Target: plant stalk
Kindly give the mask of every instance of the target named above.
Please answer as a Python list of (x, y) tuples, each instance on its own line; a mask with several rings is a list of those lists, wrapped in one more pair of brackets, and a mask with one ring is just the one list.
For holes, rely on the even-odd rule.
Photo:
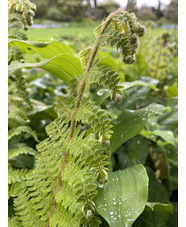
[(71, 117), (71, 121), (70, 128), (67, 141), (65, 148), (65, 151), (62, 163), (58, 177), (58, 183), (53, 195), (53, 200), (51, 208), (48, 215), (47, 223), (47, 227), (49, 227), (50, 221), (49, 223), (51, 215), (55, 208), (56, 200), (55, 202), (55, 197), (57, 193), (60, 188), (62, 181), (62, 173), (67, 163), (67, 158), (69, 153), (68, 146), (72, 138), (73, 133), (75, 128), (75, 116), (81, 103), (83, 95), (85, 88), (85, 81), (87, 76), (94, 61), (98, 51), (101, 40), (104, 36), (105, 33), (109, 26), (112, 19), (112, 17), (116, 16), (119, 13), (125, 11), (121, 9), (118, 9), (110, 14), (105, 21), (102, 22), (102, 24), (100, 32), (96, 40), (95, 44), (92, 49), (86, 66), (83, 78), (80, 84), (76, 101), (73, 112)]

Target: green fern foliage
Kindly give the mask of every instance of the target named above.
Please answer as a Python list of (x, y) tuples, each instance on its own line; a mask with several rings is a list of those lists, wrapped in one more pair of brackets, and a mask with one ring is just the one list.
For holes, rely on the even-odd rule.
[(10, 88), (9, 93), (10, 94), (9, 97), (10, 101), (13, 97), (13, 99), (16, 97), (23, 100), (26, 104), (29, 107), (27, 108), (31, 108), (31, 103), (29, 98), (28, 93), (26, 89), (27, 89), (27, 82), (23, 72), (22, 69), (18, 69), (14, 74), (15, 75), (11, 75), (11, 78), (15, 81), (15, 85), (12, 87), (14, 87), (12, 91)]
[[(158, 37), (157, 41), (157, 45), (155, 46), (156, 52), (156, 54), (150, 59), (149, 60), (149, 71), (153, 78), (160, 78), (166, 80), (168, 74), (169, 76), (172, 71), (173, 71), (171, 63), (172, 63), (174, 56), (174, 54), (169, 47), (172, 43), (171, 42), (171, 34), (168, 32), (164, 32)], [(175, 53), (176, 51), (176, 46), (174, 49)]]
[[(13, 47), (9, 48), (8, 55), (8, 61), (9, 59), (8, 63), (12, 62), (10, 61), (16, 61), (14, 60), (22, 61), (20, 60), (24, 59), (21, 49), (15, 46), (11, 46)], [(25, 37), (21, 37), (19, 38), (23, 38)]]
[[(138, 24), (137, 19), (134, 13), (128, 13), (126, 10), (121, 16), (119, 15), (113, 18), (111, 22), (111, 25), (106, 35), (103, 40), (102, 45), (108, 45), (112, 47), (116, 47), (120, 51), (123, 62), (127, 64), (131, 64), (135, 62), (135, 54), (138, 47), (139, 43), (138, 37), (142, 37), (145, 33), (145, 27), (139, 23)], [(96, 28), (95, 32), (96, 34), (100, 30)]]
[(27, 30), (29, 25), (30, 27), (33, 23), (33, 18), (35, 14), (36, 8), (35, 4), (32, 3), (28, 0), (9, 0), (8, 3), (8, 18), (9, 24), (11, 21), (11, 23), (16, 21), (18, 24), (22, 24), (23, 25), (25, 30)]
[[(81, 103), (78, 111), (75, 117), (76, 121), (81, 121), (81, 123), (90, 125), (93, 131), (97, 136), (96, 137), (99, 141), (104, 143), (110, 139), (112, 133), (111, 129), (112, 125), (110, 124), (110, 120), (108, 116), (104, 110), (100, 109), (101, 108), (97, 106), (96, 107), (94, 102), (90, 100), (90, 98), (86, 97)], [(72, 114), (72, 108), (75, 102), (75, 98), (68, 98), (66, 99), (61, 101), (56, 107), (56, 112), (60, 115), (64, 109), (64, 106), (66, 109), (65, 113), (66, 117), (67, 117)]]
[(8, 139), (10, 139), (14, 136), (20, 135), (21, 133), (25, 133), (30, 134), (37, 142), (38, 140), (37, 135), (35, 131), (34, 131), (28, 126), (19, 126), (19, 127), (11, 129), (10, 131), (9, 129), (8, 135)]
[(36, 153), (36, 152), (33, 148), (26, 146), (22, 146), (22, 147), (11, 149), (9, 149), (8, 154), (8, 159), (11, 159), (16, 157), (21, 154), (26, 154), (35, 155)]
[[(31, 129), (28, 125), (30, 121), (25, 112), (31, 107), (31, 103), (28, 96), (26, 81), (26, 79), (22, 70), (18, 70), (15, 74), (9, 77), (8, 104), (8, 123), (9, 129), (8, 133), (9, 145), (8, 158), (9, 164), (8, 172), (9, 194), (10, 197), (16, 197), (20, 191), (18, 189), (22, 181), (26, 179), (27, 174), (31, 171), (29, 165), (27, 165), (32, 158), (36, 153), (34, 149), (26, 144), (24, 140), (24, 143), (22, 139), (23, 138), (29, 139), (31, 135), (37, 142), (38, 140), (37, 135), (35, 131)], [(9, 29), (8, 34), (9, 38), (23, 40), (27, 40), (26, 34), (19, 30), (22, 25), (26, 31), (29, 25), (29, 21), (28, 16), (24, 13), (29, 12), (31, 19), (34, 15), (35, 6), (31, 2), (27, 0), (18, 1), (8, 0), (8, 15)], [(18, 47), (14, 46), (16, 45), (9, 44), (8, 61), (9, 65), (12, 61), (24, 63), (23, 51)], [(9, 221), (9, 226), (20, 226), (17, 217), (12, 217)]]
[[(60, 221), (60, 226), (69, 226), (70, 222), (74, 226), (78, 226), (88, 221), (90, 226), (96, 226), (95, 223), (99, 223), (98, 218), (94, 217), (95, 209), (95, 205), (92, 199), (96, 196), (98, 183), (102, 186), (107, 177), (107, 172), (108, 159), (101, 144), (94, 138), (94, 134), (91, 133), (87, 136), (85, 135), (86, 131), (81, 131), (81, 126), (79, 125), (74, 132), (72, 139), (68, 145), (69, 153), (66, 166), (61, 176), (63, 180), (59, 190), (55, 196), (56, 203), (55, 210), (52, 214), (50, 220), (50, 226), (56, 226)], [(69, 110), (66, 110), (64, 104), (62, 109), (58, 109), (58, 118), (47, 126), (46, 129), (49, 138), (42, 142), (37, 147), (39, 152), (36, 156), (37, 160), (36, 167), (31, 173), (27, 175), (27, 179), (22, 185), (21, 191), (25, 191), (21, 195), (20, 199), (28, 200), (26, 206), (19, 204), (19, 200), (15, 200), (16, 215), (17, 215), (24, 227), (25, 220), (29, 220), (28, 216), (31, 217), (35, 212), (35, 222), (28, 222), (26, 226), (32, 226), (36, 223), (42, 225), (47, 222), (48, 213), (52, 204), (53, 193), (56, 188), (62, 159), (68, 134), (69, 133), (68, 124), (71, 118), (66, 116)], [(30, 209), (26, 212), (27, 207), (32, 207), (32, 211)], [(77, 119), (80, 120), (80, 114)], [(63, 219), (63, 212), (65, 217)]]
[(29, 121), (28, 117), (22, 112), (16, 110), (12, 112), (9, 112), (8, 115), (8, 119), (13, 119), (11, 120), (15, 119), (19, 121), (24, 123), (28, 123)]
[[(142, 37), (145, 33), (146, 31), (144, 26), (137, 22), (137, 19), (134, 13), (129, 13), (126, 11), (124, 11), (117, 14), (111, 18), (109, 22), (108, 30), (102, 40), (102, 45), (107, 45), (113, 47), (115, 47), (120, 50), (121, 55), (123, 62), (127, 64), (131, 64), (135, 62), (135, 54), (138, 47), (139, 43), (138, 37)], [(87, 49), (81, 51), (78, 55), (83, 66), (87, 65), (88, 59), (88, 55), (89, 57), (92, 47), (93, 46), (90, 46), (86, 48)], [(94, 31), (95, 37), (98, 38), (100, 34), (102, 26), (103, 25), (99, 25)]]
[[(112, 133), (112, 127), (111, 120), (105, 111), (99, 107), (85, 94), (88, 83), (96, 83), (111, 91), (111, 98), (120, 103), (122, 95), (119, 74), (108, 67), (97, 66), (95, 59), (102, 40), (110, 45), (119, 48), (125, 63), (133, 63), (135, 53), (132, 49), (134, 44), (138, 43), (137, 39), (131, 41), (131, 37), (134, 37), (134, 33), (140, 37), (144, 32), (144, 27), (139, 24), (135, 24), (136, 20), (133, 15), (120, 9), (115, 12), (111, 13), (101, 26), (96, 29), (96, 42), (85, 50), (78, 54), (81, 64), (84, 69), (77, 72), (75, 76), (69, 79), (69, 88), (74, 90), (73, 95), (69, 95), (58, 102), (55, 108), (58, 117), (46, 127), (46, 132), (48, 137), (37, 145), (38, 152), (35, 152), (26, 146), (11, 147), (9, 157), (12, 159), (22, 154), (35, 155), (35, 167), (30, 171), (18, 170), (14, 178), (10, 175), (11, 190), (11, 195), (16, 195), (14, 202), (14, 210), (19, 226), (24, 226), (31, 227), (36, 226), (67, 227), (71, 226), (76, 227), (82, 226), (87, 227), (97, 227), (101, 222), (97, 215), (94, 200), (98, 192), (97, 187), (103, 188), (107, 180), (110, 161), (109, 146)], [(24, 134), (33, 136), (36, 141), (38, 141), (36, 133), (27, 125), (20, 126), (9, 129), (9, 139), (13, 140), (16, 136)], [(21, 97), (23, 96), (24, 90), (24, 75), (20, 68), (12, 76), (16, 81), (18, 90), (22, 92)], [(68, 58), (71, 63), (74, 68), (76, 63), (72, 54), (68, 54)], [(27, 119), (16, 111), (11, 117)], [(23, 15), (27, 19), (28, 13)], [(63, 80), (65, 80), (67, 75), (64, 75)], [(114, 38), (112, 33), (116, 31)], [(72, 70), (67, 67), (68, 72)], [(91, 72), (92, 65), (94, 67)]]
[(26, 179), (26, 174), (30, 171), (26, 169), (16, 170), (12, 169), (14, 168), (9, 168), (8, 173), (8, 184), (12, 184), (17, 182), (21, 182), (22, 180)]
[(19, 222), (17, 221), (17, 217), (14, 216), (14, 217), (8, 219), (8, 226), (11, 227), (15, 227), (19, 226)]
[(81, 65), (83, 66), (84, 70), (86, 66), (89, 58), (92, 47), (93, 46), (88, 46), (88, 47), (78, 53), (77, 55), (81, 63)]
[(120, 82), (120, 74), (113, 70), (109, 67), (105, 66), (99, 66), (92, 69), (89, 75), (89, 77), (92, 83), (96, 83), (100, 86), (107, 89), (111, 92), (111, 99), (112, 99), (117, 102), (121, 101), (120, 98), (121, 95), (122, 97), (122, 89), (123, 87), (119, 84)]

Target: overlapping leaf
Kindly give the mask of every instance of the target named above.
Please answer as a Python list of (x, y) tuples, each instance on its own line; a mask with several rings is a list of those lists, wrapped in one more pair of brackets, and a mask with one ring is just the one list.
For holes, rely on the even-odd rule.
[(148, 177), (145, 169), (141, 164), (129, 168), (124, 170), (120, 170), (115, 172), (110, 172), (108, 175), (108, 182), (104, 188), (99, 189), (98, 194), (95, 200), (97, 212), (104, 217), (111, 227), (122, 227), (126, 226), (130, 227), (141, 213), (142, 213), (145, 207), (147, 201), (148, 193)]
[(150, 105), (145, 108), (144, 108), (137, 110), (129, 110), (123, 111), (121, 115), (119, 116), (112, 129), (113, 133), (114, 132), (111, 138), (111, 151), (113, 152), (119, 148), (121, 144), (125, 142), (129, 139), (136, 135), (144, 128), (147, 121), (151, 116), (159, 114), (164, 112), (167, 108), (162, 105), (158, 104), (150, 104)]
[(27, 41), (11, 39), (10, 38), (9, 43), (10, 45), (14, 45), (20, 48), (23, 52), (30, 53), (30, 54), (37, 53), (44, 57), (45, 58), (49, 59), (60, 54), (64, 53), (68, 53), (73, 54), (73, 53), (70, 47), (67, 45), (63, 43), (57, 41), (51, 42), (45, 42), (31, 41)]
[(12, 62), (9, 66), (9, 75), (11, 75), (15, 73), (18, 69), (27, 68), (25, 69), (37, 68), (41, 68), (46, 70), (54, 75), (60, 79), (65, 81), (68, 82), (83, 72), (79, 61), (76, 57), (69, 53), (64, 53), (66, 54), (61, 54), (52, 58), (48, 60), (37, 63), (28, 63)]

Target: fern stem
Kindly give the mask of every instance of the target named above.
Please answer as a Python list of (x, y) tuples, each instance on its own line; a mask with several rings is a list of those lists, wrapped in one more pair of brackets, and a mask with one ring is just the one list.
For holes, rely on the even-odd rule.
[(53, 199), (51, 208), (48, 215), (47, 223), (47, 227), (49, 227), (50, 221), (49, 223), (51, 215), (55, 208), (56, 200), (55, 202), (55, 197), (57, 193), (60, 188), (62, 181), (62, 174), (63, 170), (67, 163), (67, 158), (69, 153), (68, 146), (72, 138), (73, 133), (75, 128), (75, 116), (77, 112), (81, 102), (85, 88), (85, 81), (87, 76), (94, 61), (99, 48), (100, 42), (109, 26), (112, 19), (112, 17), (113, 17), (122, 12), (124, 12), (124, 10), (120, 9), (119, 9), (111, 13), (110, 14), (105, 21), (102, 22), (102, 24), (100, 32), (96, 40), (95, 44), (92, 49), (86, 66), (83, 78), (80, 84), (76, 101), (73, 112), (71, 117), (71, 121), (70, 128), (67, 141), (65, 148), (65, 152), (63, 158), (62, 163), (58, 177), (58, 183), (53, 195)]

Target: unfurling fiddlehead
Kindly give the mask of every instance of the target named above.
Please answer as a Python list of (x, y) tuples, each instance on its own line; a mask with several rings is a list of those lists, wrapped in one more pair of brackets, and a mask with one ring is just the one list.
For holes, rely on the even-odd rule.
[[(33, 23), (33, 18), (35, 14), (36, 8), (35, 4), (32, 3), (28, 0), (18, 0), (20, 1), (14, 0), (9, 0), (8, 3), (8, 13), (9, 13), (8, 17), (8, 21), (11, 22), (16, 19), (19, 23), (23, 24), (24, 28), (24, 30), (28, 30), (28, 26), (31, 26)], [(18, 14), (18, 13), (22, 13), (23, 14)]]

